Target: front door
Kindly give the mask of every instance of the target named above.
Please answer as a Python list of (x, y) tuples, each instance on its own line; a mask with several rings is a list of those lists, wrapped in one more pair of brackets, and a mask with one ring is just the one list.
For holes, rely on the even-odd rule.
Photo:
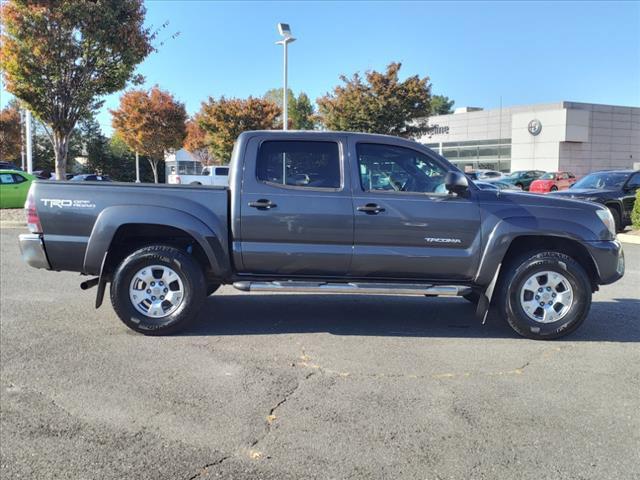
[(474, 199), (447, 193), (444, 187), (444, 178), (448, 168), (445, 163), (427, 153), (401, 146), (369, 143), (355, 143), (350, 146), (353, 158), (357, 159), (359, 178), (352, 181), (355, 216), (354, 254), (350, 275), (355, 277), (408, 279), (412, 278), (468, 280), (474, 276), (478, 266), (481, 247), (479, 207)]
[(249, 141), (246, 152), (240, 204), (240, 245), (242, 262), (241, 273), (292, 276), (319, 276), (346, 275), (351, 261), (353, 244), (353, 211), (348, 180), (348, 169), (344, 168), (346, 141), (330, 136), (300, 134), (289, 140), (262, 140), (257, 137)]

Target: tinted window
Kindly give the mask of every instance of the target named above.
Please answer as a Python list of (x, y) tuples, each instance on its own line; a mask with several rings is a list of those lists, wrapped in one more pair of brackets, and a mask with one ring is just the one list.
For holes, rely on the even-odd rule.
[(638, 173), (637, 173), (632, 176), (627, 184), (627, 188), (639, 188), (640, 186), (640, 174)]
[(21, 175), (17, 174), (13, 174), (13, 178), (15, 183), (21, 183), (26, 181), (27, 179)]
[(422, 193), (446, 193), (444, 182), (446, 170), (429, 157), (423, 154), (408, 148), (385, 145), (359, 143), (357, 147), (359, 169), (362, 188), (366, 191), (417, 192)]
[(259, 151), (257, 161), (257, 178), (262, 181), (275, 184), (302, 187), (329, 188), (340, 188), (341, 183), (340, 160), (338, 144), (333, 142), (299, 141), (267, 141), (262, 144)]
[(228, 168), (216, 168), (215, 170), (215, 174), (219, 176), (228, 176)]
[(577, 189), (584, 188), (594, 189), (611, 188), (621, 188), (627, 178), (627, 174), (621, 173), (600, 172), (598, 173), (593, 173), (584, 177), (574, 184), (573, 188)]

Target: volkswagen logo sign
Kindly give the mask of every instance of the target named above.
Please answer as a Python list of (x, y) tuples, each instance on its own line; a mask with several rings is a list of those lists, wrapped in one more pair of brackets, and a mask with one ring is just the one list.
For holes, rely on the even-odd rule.
[(539, 134), (542, 130), (542, 126), (541, 122), (537, 119), (532, 119), (528, 124), (528, 131), (531, 135), (535, 136)]

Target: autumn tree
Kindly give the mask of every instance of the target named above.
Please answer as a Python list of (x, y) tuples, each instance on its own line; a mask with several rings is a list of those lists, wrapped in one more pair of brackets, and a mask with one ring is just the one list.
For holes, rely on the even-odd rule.
[(350, 78), (341, 75), (342, 84), (335, 87), (332, 92), (317, 100), (323, 123), (328, 129), (386, 134), (404, 137), (415, 137), (427, 131), (426, 119), (431, 111), (431, 87), (428, 77), (420, 78), (417, 74), (401, 82), (398, 75), (402, 63), (391, 63), (384, 72), (366, 71), (364, 79), (357, 73)]
[(46, 125), (54, 149), (57, 178), (65, 179), (69, 138), (77, 122), (101, 106), (103, 96), (122, 89), (134, 76), (134, 69), (153, 49), (151, 43), (155, 34), (144, 26), (145, 9), (141, 0), (11, 0), (2, 4), (2, 19), (4, 27), (1, 37), (0, 60), (7, 90), (23, 101), (27, 107)]
[(20, 111), (18, 102), (12, 100), (5, 108), (0, 111), (0, 160), (8, 162), (19, 163), (21, 156), (21, 146), (22, 144)]
[(186, 137), (184, 143), (184, 148), (194, 155), (205, 165), (211, 165), (216, 160), (210, 149), (210, 140), (208, 134), (200, 125), (200, 115), (196, 114), (186, 122)]
[(431, 115), (444, 115), (453, 113), (453, 106), (455, 102), (447, 97), (442, 95), (433, 95), (431, 99)]
[(182, 147), (186, 134), (185, 125), (187, 118), (184, 104), (176, 101), (171, 94), (155, 86), (150, 91), (140, 90), (132, 90), (126, 93), (121, 97), (119, 110), (111, 110), (113, 128), (128, 146), (132, 150), (147, 156), (154, 175), (154, 181), (158, 184), (158, 165), (164, 158), (164, 152)]
[(224, 163), (229, 162), (235, 140), (240, 133), (249, 130), (271, 129), (275, 127), (276, 120), (280, 114), (281, 110), (276, 104), (271, 101), (260, 98), (250, 97), (246, 99), (228, 99), (221, 97), (218, 101), (210, 97), (207, 102), (203, 102), (198, 118), (199, 124), (209, 137), (211, 150), (215, 157)]
[[(289, 123), (288, 128), (295, 130), (310, 130), (314, 128), (315, 124), (315, 113), (313, 105), (306, 93), (302, 92), (296, 97), (292, 90), (288, 88), (287, 106)], [(264, 94), (263, 99), (274, 102), (279, 108), (282, 105), (283, 89), (270, 89)], [(276, 121), (278, 129), (282, 127), (282, 120), (279, 115)]]

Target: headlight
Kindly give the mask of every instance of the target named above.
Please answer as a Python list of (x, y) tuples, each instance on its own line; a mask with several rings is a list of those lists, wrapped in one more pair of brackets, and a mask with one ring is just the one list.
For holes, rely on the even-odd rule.
[(616, 231), (615, 222), (613, 217), (609, 209), (605, 208), (603, 209), (599, 209), (595, 212), (607, 228), (613, 237), (617, 236), (616, 235)]

